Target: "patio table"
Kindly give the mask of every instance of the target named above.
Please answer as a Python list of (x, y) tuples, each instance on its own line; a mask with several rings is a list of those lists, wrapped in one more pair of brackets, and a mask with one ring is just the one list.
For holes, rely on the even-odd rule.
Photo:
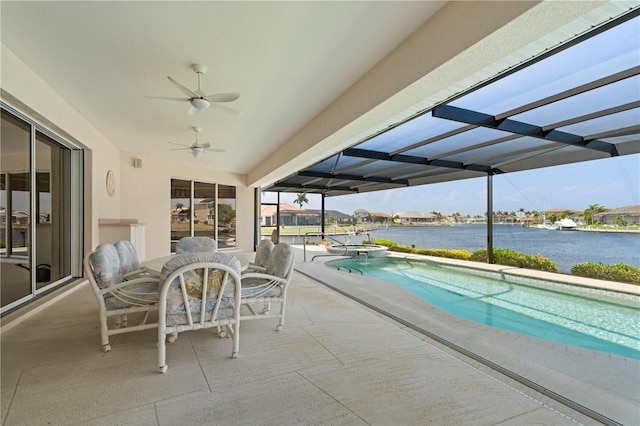
[[(176, 255), (174, 254), (169, 255), (151, 259), (142, 263), (143, 268), (151, 275), (159, 277), (163, 268), (164, 264), (173, 258)], [(247, 257), (240, 255), (233, 255), (240, 260), (241, 267), (241, 271), (246, 270), (249, 265), (249, 260)]]

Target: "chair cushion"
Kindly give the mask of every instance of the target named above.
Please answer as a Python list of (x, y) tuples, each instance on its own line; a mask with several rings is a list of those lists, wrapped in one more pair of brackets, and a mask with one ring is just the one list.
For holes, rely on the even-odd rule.
[(286, 243), (278, 243), (274, 247), (268, 260), (265, 266), (265, 273), (267, 274), (274, 275), (281, 278), (285, 278), (293, 262), (293, 252), (290, 246)]
[(217, 242), (213, 238), (205, 237), (184, 237), (177, 242), (175, 253), (178, 254), (190, 253), (203, 252), (215, 252), (217, 249)]
[[(178, 255), (165, 264), (161, 273), (161, 282), (164, 282), (171, 273), (184, 266), (195, 263), (206, 262), (220, 263), (229, 267), (240, 276), (240, 261), (235, 257), (229, 254), (212, 252), (198, 252)], [(201, 311), (204, 271), (202, 268), (188, 271), (184, 274), (185, 288), (187, 295), (186, 303), (189, 307), (194, 323), (199, 321)], [(167, 306), (166, 325), (170, 326), (188, 324), (186, 313), (185, 301), (181, 291), (179, 277), (176, 277), (169, 285), (167, 296)], [(211, 315), (214, 309), (220, 289), (223, 284), (224, 271), (216, 270), (210, 270), (207, 282), (207, 294), (205, 310), (207, 319), (211, 319)], [(235, 290), (235, 283), (229, 279), (224, 288), (218, 313), (217, 319), (234, 317)]]
[[(102, 289), (107, 288), (115, 284), (122, 282), (122, 275), (120, 262), (117, 250), (111, 243), (106, 243), (98, 246), (90, 256), (90, 263), (91, 263), (96, 284)], [(91, 271), (87, 271), (89, 274)]]
[(272, 240), (264, 239), (260, 241), (257, 247), (256, 252), (255, 258), (253, 263), (260, 266), (264, 267), (268, 260), (274, 247)]
[(115, 247), (117, 251), (119, 258), (120, 262), (120, 266), (122, 274), (126, 274), (130, 272), (135, 271), (140, 269), (140, 264), (136, 249), (131, 242), (126, 240), (122, 240), (115, 243)]

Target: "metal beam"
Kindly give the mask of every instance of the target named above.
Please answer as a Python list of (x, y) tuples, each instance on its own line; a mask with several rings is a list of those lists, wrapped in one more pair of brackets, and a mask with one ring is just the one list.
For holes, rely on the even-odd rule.
[(288, 183), (285, 181), (273, 185), (273, 188), (283, 188), (301, 190), (315, 190), (319, 192), (322, 191), (340, 191), (357, 193), (358, 191), (353, 189), (350, 187), (333, 186), (321, 185), (308, 185), (304, 184)]
[(342, 180), (357, 181), (377, 183), (384, 183), (401, 185), (406, 186), (408, 185), (408, 181), (400, 179), (401, 180), (395, 180), (391, 178), (386, 177), (374, 176), (368, 176), (345, 174), (337, 174), (322, 172), (316, 172), (308, 170), (303, 171), (298, 172), (298, 176), (309, 177), (316, 177), (320, 178)]
[(605, 142), (592, 144), (596, 140), (590, 139), (586, 139), (581, 136), (554, 129), (543, 129), (542, 127), (509, 119), (498, 119), (494, 116), (482, 113), (448, 105), (445, 105), (434, 108), (433, 115), (444, 119), (449, 119), (479, 126), (513, 133), (565, 144), (582, 147), (606, 153), (612, 156), (617, 156), (617, 151), (614, 145)]
[(348, 156), (366, 158), (372, 158), (380, 160), (410, 164), (414, 164), (437, 167), (446, 168), (477, 171), (489, 173), (489, 172), (502, 173), (500, 170), (494, 170), (489, 166), (477, 164), (463, 164), (465, 163), (439, 159), (435, 159), (431, 160), (427, 158), (402, 154), (397, 154), (393, 155), (388, 153), (377, 151), (367, 150), (356, 148), (349, 148), (344, 151), (344, 155)]

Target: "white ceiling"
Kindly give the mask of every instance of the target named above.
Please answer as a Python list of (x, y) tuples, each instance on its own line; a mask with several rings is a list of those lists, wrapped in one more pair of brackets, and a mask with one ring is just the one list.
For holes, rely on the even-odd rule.
[[(178, 159), (241, 174), (247, 174), (327, 106), (391, 51), (441, 7), (444, 2), (425, 1), (399, 2), (352, 1), (346, 2), (221, 2), (107, 1), (57, 2), (3, 1), (1, 5), (1, 41), (101, 132), (122, 150), (146, 156)], [(227, 105), (244, 113), (240, 115), (230, 115), (211, 108), (193, 117), (187, 114), (188, 104), (150, 99), (146, 96), (183, 97), (182, 93), (167, 80), (167, 75), (195, 90), (198, 78), (190, 67), (195, 63), (206, 65), (208, 70), (202, 79), (205, 93), (240, 92), (240, 99)], [(208, 153), (196, 160), (187, 151), (170, 152), (168, 141), (191, 145), (194, 141), (192, 126), (201, 127), (200, 142), (211, 142), (213, 147), (227, 149), (225, 153)]]

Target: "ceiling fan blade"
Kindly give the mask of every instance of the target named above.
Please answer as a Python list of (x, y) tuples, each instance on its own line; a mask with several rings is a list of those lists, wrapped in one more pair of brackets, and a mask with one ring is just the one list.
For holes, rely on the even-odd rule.
[(189, 150), (192, 148), (188, 147), (186, 148), (180, 148), (170, 149), (171, 151), (178, 150)]
[(187, 98), (169, 97), (158, 97), (146, 96), (147, 98), (154, 99), (169, 100), (173, 101), (177, 101), (190, 102), (191, 100), (191, 98)]
[(217, 103), (212, 103), (209, 107), (217, 109), (228, 114), (235, 115), (240, 115), (243, 113), (241, 112), (236, 110), (225, 106), (216, 104)]
[(183, 85), (172, 78), (172, 77), (168, 76), (166, 77), (184, 93), (191, 98), (199, 98), (200, 96), (199, 94)]
[(240, 94), (236, 92), (232, 92), (234, 93), (224, 93), (214, 94), (206, 96), (204, 96), (205, 99), (212, 102), (232, 102), (236, 100), (240, 97)]
[(191, 105), (189, 108), (188, 113), (188, 115), (193, 116), (197, 115), (200, 111), (199, 109)]
[(213, 148), (208, 148), (204, 150), (208, 152), (213, 152), (222, 153), (227, 151), (223, 149)]
[(172, 141), (168, 141), (168, 143), (175, 145), (182, 146), (182, 147), (186, 147), (188, 149), (192, 148), (191, 147), (191, 146), (183, 144), (171, 142)]
[(205, 143), (201, 144), (195, 144), (191, 147), (196, 147), (205, 149), (210, 147), (211, 146), (210, 143)]

